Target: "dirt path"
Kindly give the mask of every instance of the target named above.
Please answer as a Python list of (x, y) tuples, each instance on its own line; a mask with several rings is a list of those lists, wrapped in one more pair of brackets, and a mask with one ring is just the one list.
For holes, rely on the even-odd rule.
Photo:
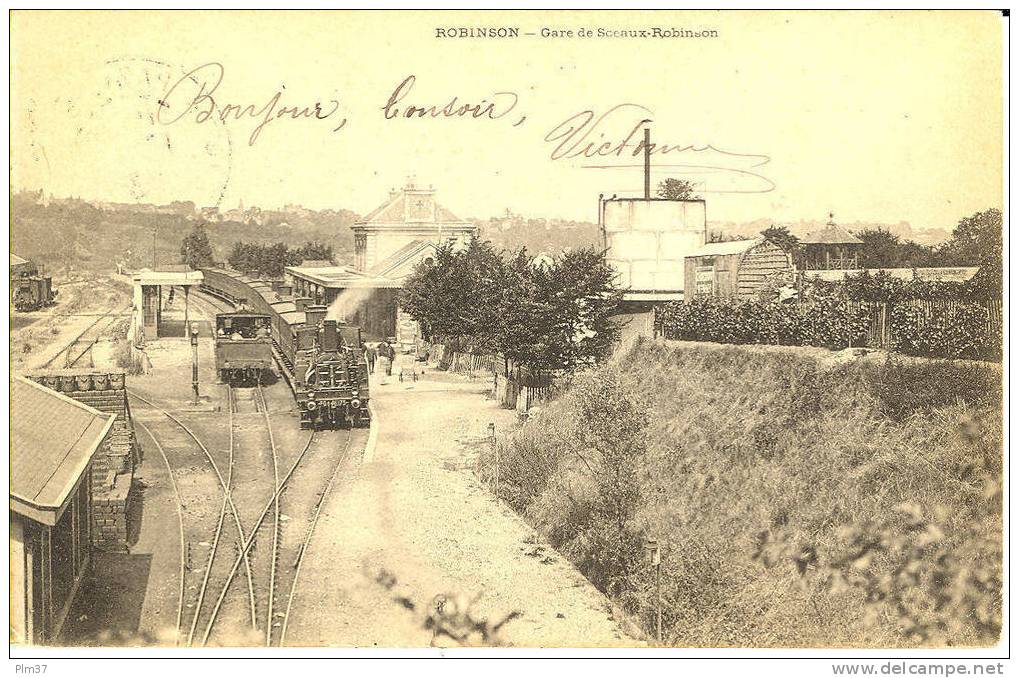
[[(519, 646), (607, 646), (634, 645), (611, 618), (608, 603), (569, 563), (545, 545), (536, 544), (534, 532), (507, 507), (495, 501), (470, 470), (451, 467), (462, 439), (484, 435), (489, 421), (500, 422), (513, 415), (480, 395), (481, 386), (430, 381), (407, 384), (393, 381), (372, 389), (379, 428), (377, 446), (363, 465), (346, 469), (329, 496), (301, 572), (301, 583), (286, 638), (287, 645), (394, 646), (429, 646), (434, 636), (424, 619), (438, 597), (444, 613), (465, 608), (472, 596), (482, 596), (472, 606), (471, 618), (495, 622), (516, 611), (520, 616), (506, 623), (499, 634), (500, 643)], [(446, 637), (438, 638), (435, 645), (457, 645)]]

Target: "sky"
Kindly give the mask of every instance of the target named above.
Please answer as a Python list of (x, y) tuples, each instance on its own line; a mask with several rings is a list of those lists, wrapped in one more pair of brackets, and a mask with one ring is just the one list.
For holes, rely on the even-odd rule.
[[(709, 221), (825, 219), (831, 210), (839, 221), (910, 222), (914, 228), (951, 228), (961, 217), (1002, 203), (1002, 27), (994, 12), (232, 12), (16, 12), (12, 18), (12, 184), (15, 190), (41, 188), (51, 195), (128, 202), (194, 201), (201, 206), (277, 208), (286, 204), (370, 212), (407, 181), (436, 187), (438, 201), (460, 216), (484, 217), (512, 210), (526, 215), (596, 221), (598, 194), (639, 196), (643, 189), (640, 122), (651, 120), (653, 185), (667, 177), (691, 180), (706, 200)], [(438, 37), (438, 29), (515, 28), (516, 38)], [(408, 107), (444, 107), (455, 97), (454, 111), (469, 104), (465, 115), (405, 117)], [(716, 37), (654, 37), (683, 28)], [(623, 37), (609, 33), (645, 30), (653, 37)], [(584, 148), (603, 153), (585, 158)]]

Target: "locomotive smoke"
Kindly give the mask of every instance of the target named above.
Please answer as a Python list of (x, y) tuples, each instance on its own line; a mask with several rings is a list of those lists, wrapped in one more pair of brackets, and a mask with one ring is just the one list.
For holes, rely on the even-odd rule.
[(367, 302), (371, 295), (373, 290), (370, 288), (349, 288), (340, 293), (330, 305), (327, 311), (326, 319), (341, 322), (347, 322), (351, 321), (355, 312)]

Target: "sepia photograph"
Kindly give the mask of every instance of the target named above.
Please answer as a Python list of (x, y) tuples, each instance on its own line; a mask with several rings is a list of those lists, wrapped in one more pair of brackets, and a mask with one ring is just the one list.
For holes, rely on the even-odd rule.
[(318, 657), (401, 652), (418, 657), (590, 656), (639, 658), (832, 657), (812, 674), (1001, 674), (1009, 651), (1007, 557), (1007, 10), (16, 10), (9, 10), (9, 543), (9, 643), (12, 675), (47, 673), (37, 657)]

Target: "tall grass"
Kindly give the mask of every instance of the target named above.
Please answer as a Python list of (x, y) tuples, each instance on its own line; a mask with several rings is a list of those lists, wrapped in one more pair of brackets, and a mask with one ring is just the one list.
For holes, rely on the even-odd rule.
[[(862, 362), (830, 367), (808, 350), (765, 350), (749, 347), (708, 347), (640, 342), (614, 362), (579, 376), (573, 386), (505, 443), (502, 453), (505, 498), (600, 587), (651, 630), (656, 592), (642, 549), (643, 539), (654, 536), (663, 543), (664, 637), (668, 644), (691, 646), (906, 646), (922, 644), (992, 644), (1000, 631), (1002, 435), (1000, 373), (990, 366), (941, 362)], [(624, 458), (639, 501), (624, 518), (625, 531), (595, 508), (620, 486), (596, 460), (602, 458), (589, 432), (634, 422), (618, 413), (643, 408), (650, 414), (642, 431), (621, 433), (623, 439), (644, 441)], [(634, 406), (591, 407), (592, 387), (606, 400)]]

